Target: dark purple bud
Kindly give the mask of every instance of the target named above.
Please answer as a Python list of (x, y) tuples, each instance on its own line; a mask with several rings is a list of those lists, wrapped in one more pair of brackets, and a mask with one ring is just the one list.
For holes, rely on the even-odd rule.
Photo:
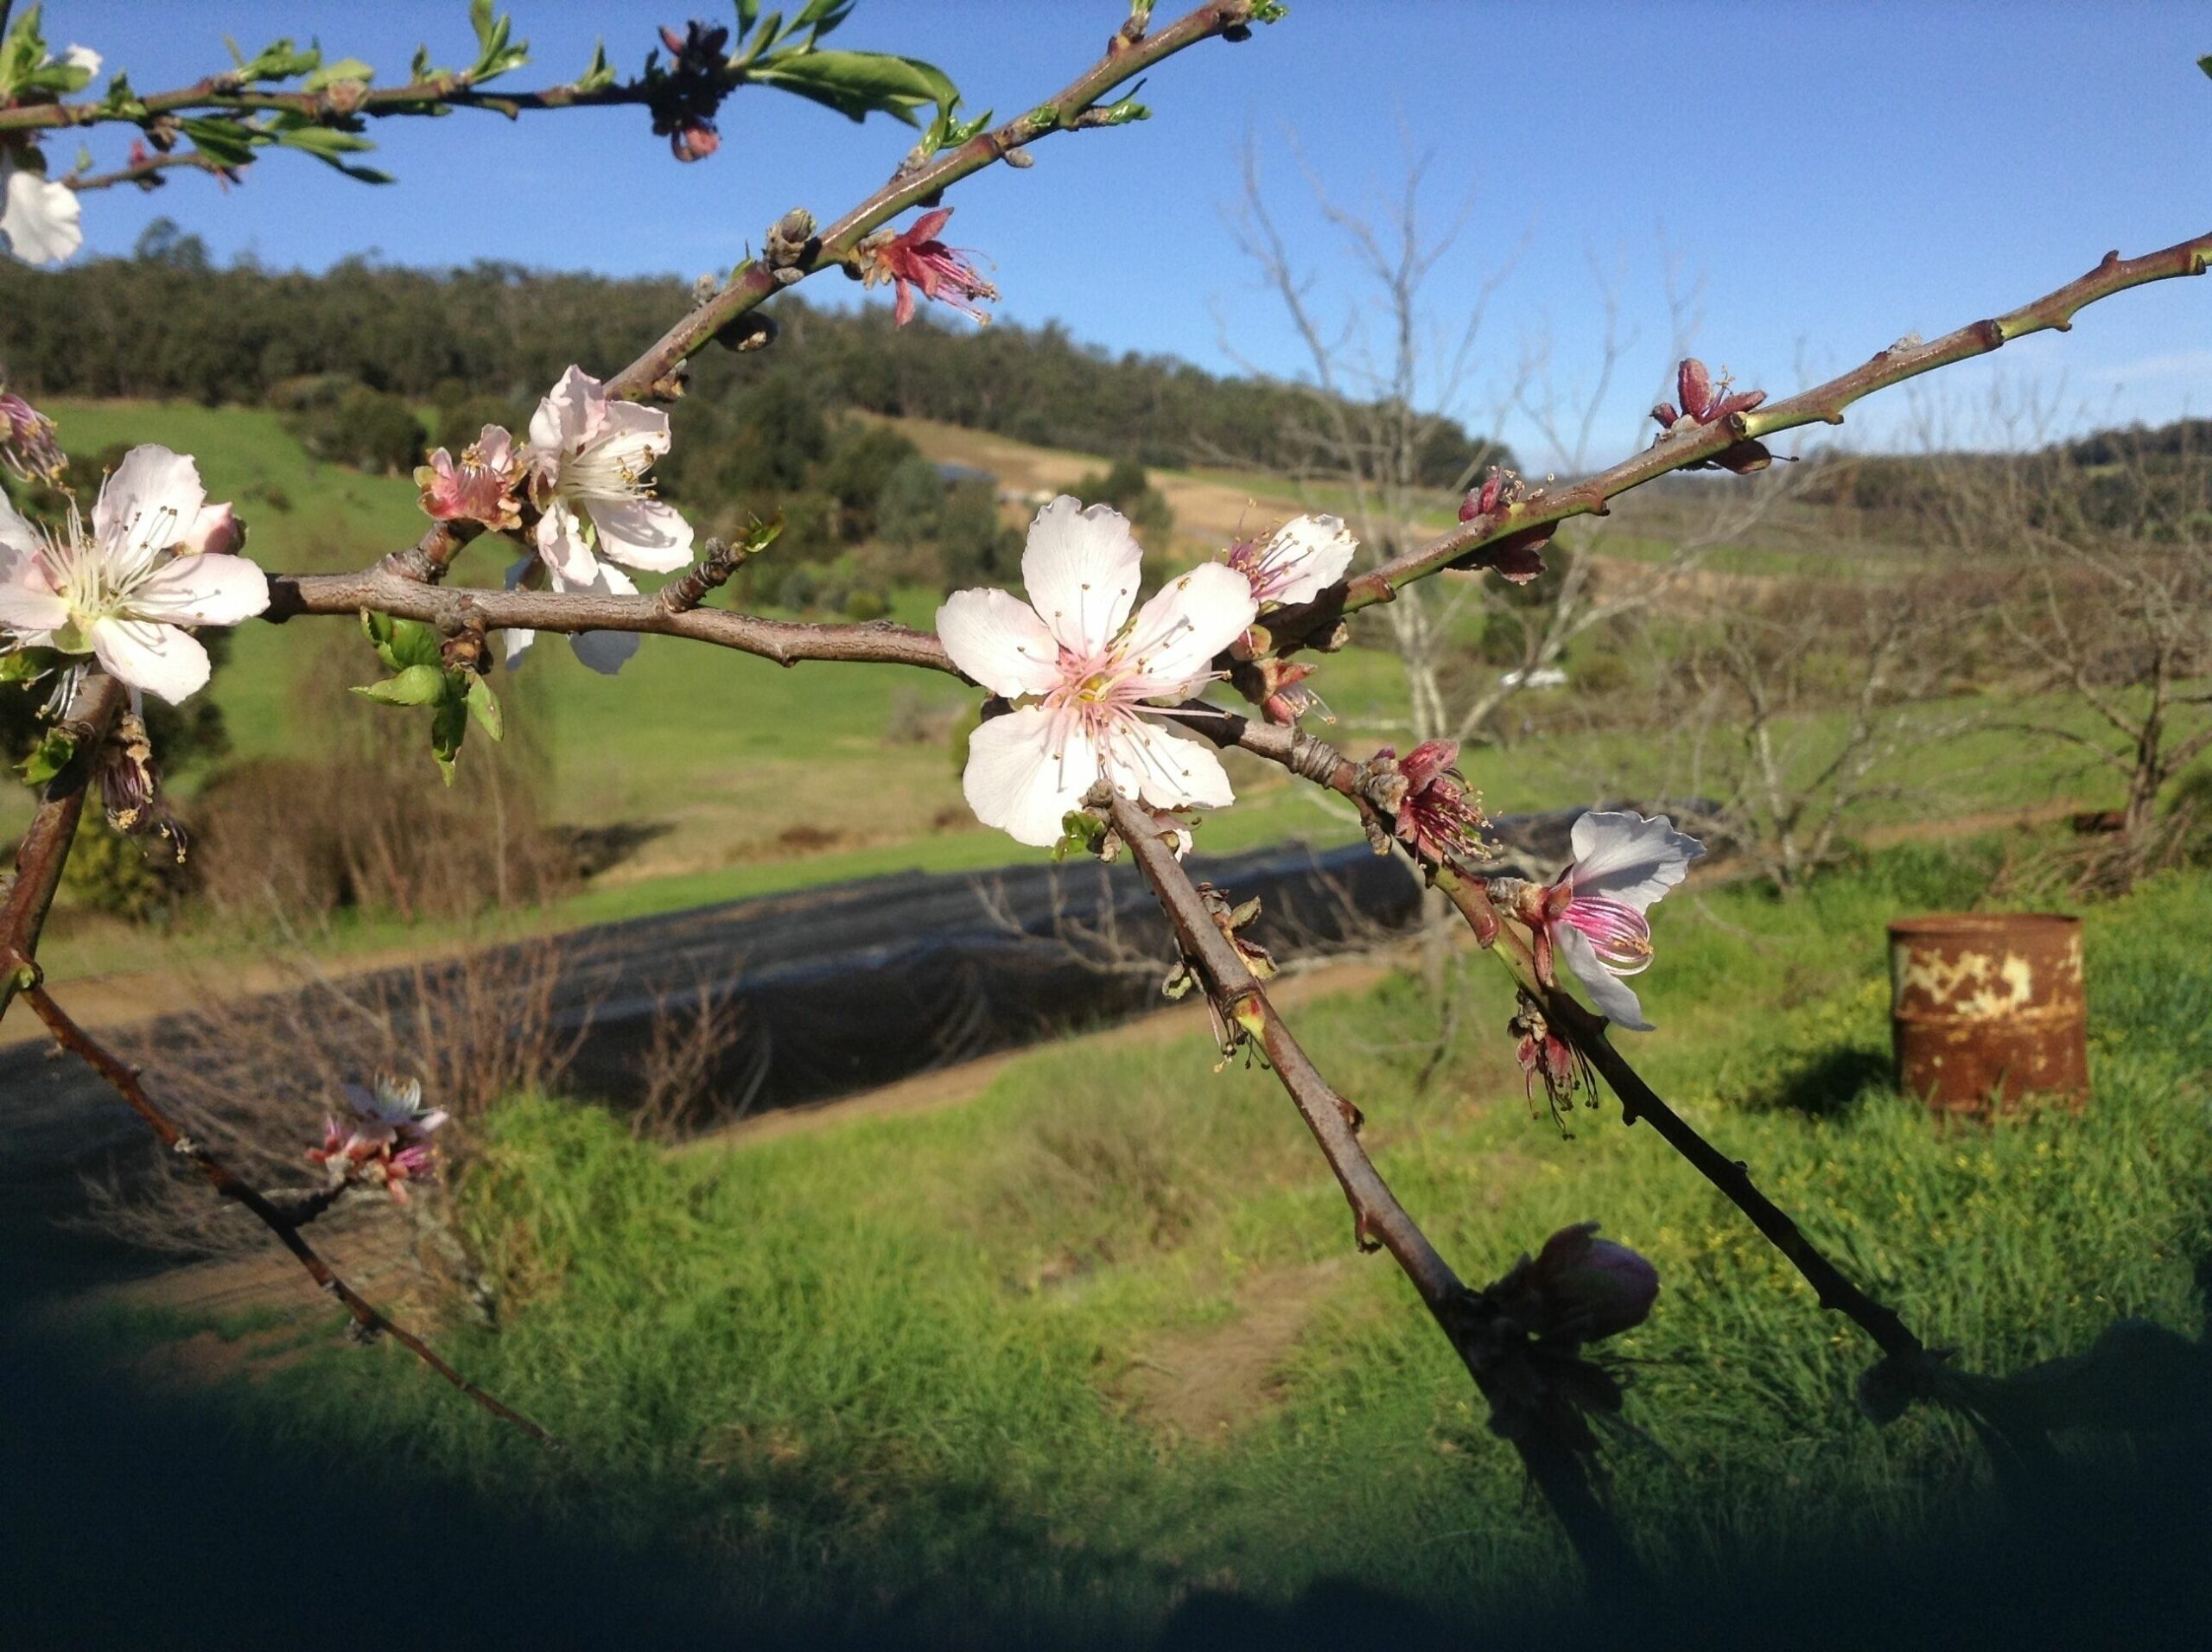
[(1709, 423), (1712, 416), (1712, 383), (1708, 371), (1701, 360), (1688, 357), (1681, 362), (1678, 373), (1678, 397), (1685, 414), (1700, 423)]

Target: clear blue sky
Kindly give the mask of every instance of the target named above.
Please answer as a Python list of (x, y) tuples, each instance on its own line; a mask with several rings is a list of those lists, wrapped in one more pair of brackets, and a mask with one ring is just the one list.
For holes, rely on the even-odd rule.
[[(1011, 320), (1062, 320), (1082, 339), (1230, 367), (1222, 340), (1274, 372), (1302, 366), (1280, 311), (1255, 289), (1224, 226), (1244, 134), (1257, 136), (1281, 215), (1318, 276), (1323, 311), (1342, 315), (1340, 244), (1315, 213), (1285, 137), (1294, 128), (1313, 170), (1342, 198), (1395, 187), (1411, 141), (1431, 154), (1431, 199), (1440, 223), (1471, 200), (1474, 211), (1431, 296), (1450, 312), (1520, 249), (1491, 305), (1486, 370), (1460, 410), (1475, 423), (1532, 337), (1548, 332), (1562, 385), (1587, 380), (1601, 316), (1592, 261), (1615, 271), (1632, 348), (1599, 428), (1597, 457), (1619, 452), (1667, 371), (1666, 252), (1704, 286), (1699, 353), (1779, 394), (1806, 368), (1834, 372), (1913, 329), (1930, 334), (2029, 298), (2084, 270), (2110, 247), (2137, 253), (2212, 227), (2212, 86), (2195, 61), (2212, 48), (2212, 5), (2063, 0), (2059, 3), (1447, 3), (1446, 0), (1292, 0), (1291, 18), (1237, 47), (1213, 41), (1169, 61), (1145, 87), (1149, 124), (1047, 139), (1028, 172), (997, 168), (958, 187), (951, 240), (988, 254)], [(727, 267), (789, 205), (830, 217), (879, 182), (906, 141), (887, 120), (860, 127), (777, 93), (749, 90), (725, 107), (721, 153), (700, 165), (676, 164), (637, 110), (382, 124), (388, 189), (354, 185), (302, 156), (273, 155), (226, 195), (205, 179), (89, 199), (84, 224), (92, 248), (123, 252), (153, 216), (174, 215), (216, 251), (312, 268), (372, 248), (391, 262), (433, 264), (497, 257), (547, 267), (691, 275)], [(397, 79), (418, 40), (452, 62), (469, 44), (462, 3), (153, 4), (150, 0), (49, 0), (49, 38), (94, 45), (143, 90), (179, 84), (222, 62), (223, 31), (251, 50), (277, 35), (311, 35)], [(2005, 379), (2056, 398), (2072, 421), (2159, 420), (2212, 407), (2212, 279), (2127, 294), (2088, 313), (2070, 336), (2034, 339), (2004, 352)], [(1001, 117), (1039, 101), (1091, 60), (1126, 10), (1118, 0), (864, 0), (836, 42), (926, 57)], [(536, 53), (517, 83), (571, 79), (601, 35), (618, 69), (635, 69), (662, 22), (681, 23), (686, 2), (518, 0), (518, 30)], [(1853, 422), (1859, 442), (1902, 439), (1910, 410), (1900, 398)], [(1951, 375), (1948, 395), (1967, 408), (1992, 383), (1980, 365)], [(846, 283), (820, 279), (808, 291), (844, 302)], [(1506, 431), (1533, 457), (1541, 448), (1523, 423)], [(690, 10), (721, 20), (728, 4), (690, 0)]]

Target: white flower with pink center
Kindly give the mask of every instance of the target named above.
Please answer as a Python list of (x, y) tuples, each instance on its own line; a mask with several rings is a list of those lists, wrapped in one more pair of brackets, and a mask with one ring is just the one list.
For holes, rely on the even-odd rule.
[(243, 537), (228, 505), (208, 506), (194, 460), (150, 444), (131, 449), (104, 486), (94, 509), (90, 534), (73, 508), (64, 529), (50, 533), (35, 528), (0, 499), (0, 622), (21, 644), (93, 657), (122, 683), (177, 703), (205, 684), (210, 668), (207, 651), (182, 626), (235, 625), (265, 611), (269, 599), (266, 575), (253, 562), (227, 550)]
[(1580, 816), (1571, 831), (1575, 862), (1542, 893), (1542, 938), (1586, 988), (1598, 1008), (1617, 1026), (1627, 1030), (1649, 1031), (1637, 995), (1621, 979), (1648, 969), (1653, 956), (1647, 909), (1685, 878), (1689, 862), (1705, 852), (1700, 842), (1675, 830), (1668, 816), (1647, 817), (1630, 812), (1590, 812)]
[(1325, 515), (1304, 515), (1287, 522), (1265, 540), (1241, 540), (1229, 550), (1227, 563), (1249, 579), (1254, 596), (1262, 607), (1307, 602), (1344, 575), (1358, 544), (1340, 518)]
[(592, 586), (601, 556), (641, 569), (666, 572), (686, 566), (691, 556), (693, 530), (677, 510), (653, 497), (646, 473), (671, 445), (667, 413), (605, 396), (601, 384), (572, 365), (532, 416), (524, 459), (532, 499), (543, 512), (535, 531), (537, 550), (551, 572), (572, 588)]
[(1120, 513), (1062, 496), (1042, 509), (1031, 527), (1021, 567), (1029, 602), (997, 589), (955, 592), (937, 613), (937, 631), (956, 665), (993, 693), (1028, 703), (983, 723), (971, 737), (963, 790), (979, 819), (1027, 844), (1049, 848), (1062, 836), (1064, 817), (1102, 778), (1122, 795), (1161, 809), (1228, 805), (1234, 793), (1218, 757), (1208, 745), (1170, 733), (1149, 719), (1174, 715), (1157, 702), (1185, 700), (1215, 677), (1211, 662), (1253, 622), (1257, 608), (1246, 577), (1221, 562), (1206, 563), (1174, 578), (1132, 619), (1142, 551)]

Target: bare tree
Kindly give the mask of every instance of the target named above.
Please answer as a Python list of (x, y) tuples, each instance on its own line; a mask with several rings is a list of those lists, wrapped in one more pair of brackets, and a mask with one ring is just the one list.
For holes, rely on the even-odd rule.
[(2212, 461), (2202, 426), (2185, 423), (2159, 433), (2120, 432), (2021, 453), (1950, 456), (1941, 464), (1935, 503), (1941, 530), (1960, 550), (2003, 564), (2012, 574), (1998, 613), (2018, 679), (2017, 728), (2079, 752), (2085, 772), (2101, 772), (2118, 781), (2122, 802), (2109, 821), (2116, 839), (2098, 859), (2097, 880), (2124, 884), (2175, 850), (2190, 829), (2187, 816), (2171, 813), (2178, 780), (2212, 743), (2212, 696), (2203, 680), (2212, 670)]

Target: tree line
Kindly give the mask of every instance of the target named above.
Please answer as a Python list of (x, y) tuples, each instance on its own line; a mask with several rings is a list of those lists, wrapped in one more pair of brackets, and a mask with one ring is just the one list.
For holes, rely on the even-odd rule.
[[(219, 268), (199, 238), (157, 219), (128, 257), (91, 258), (52, 272), (0, 263), (0, 359), (17, 385), (33, 392), (270, 404), (311, 380), (340, 379), (418, 403), (451, 403), (469, 393), (520, 402), (541, 393), (571, 361), (602, 373), (633, 357), (689, 305), (690, 288), (674, 277), (618, 278), (533, 270), (499, 261), (432, 270), (348, 257), (320, 276), (266, 268), (248, 258)], [(1304, 451), (1296, 429), (1311, 416), (1311, 391), (1213, 373), (1166, 355), (1112, 352), (1077, 341), (1064, 326), (943, 324), (925, 315), (900, 329), (880, 304), (851, 311), (809, 306), (791, 294), (777, 301), (778, 340), (758, 353), (710, 353), (694, 365), (692, 397), (723, 404), (780, 368), (822, 407), (930, 418), (1032, 442), (1160, 467), (1223, 462), (1287, 469)], [(1460, 426), (1446, 422), (1421, 456), (1421, 484), (1446, 487), (1491, 454)]]

